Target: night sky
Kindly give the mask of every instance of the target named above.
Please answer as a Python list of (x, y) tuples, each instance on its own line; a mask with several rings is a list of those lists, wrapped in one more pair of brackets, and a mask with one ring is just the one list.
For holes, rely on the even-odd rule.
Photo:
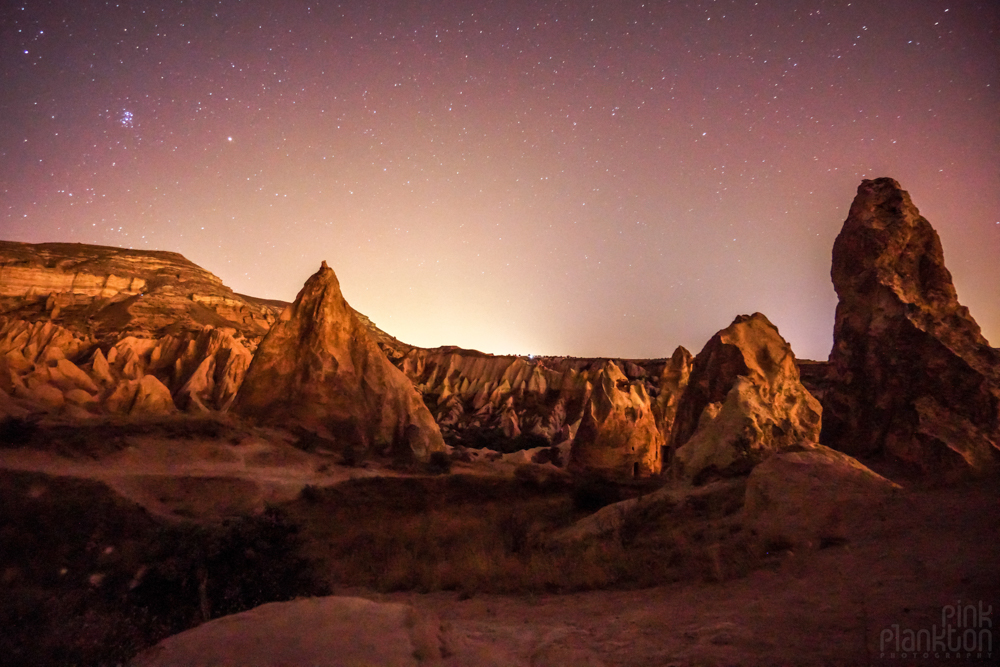
[(830, 349), (836, 297), (829, 278), (831, 249), (862, 177), (894, 176), (939, 233), (960, 296), (994, 346), (1000, 337), (1000, 2), (885, 0), (623, 2), (266, 2), (262, 1), (124, 2), (5, 0), (0, 5), (0, 238), (27, 242), (68, 241), (178, 251), (241, 293), (290, 301), (324, 258), (336, 270), (348, 301), (389, 333), (418, 346), (454, 344), (486, 351), (585, 356), (663, 357), (681, 343), (694, 352), (739, 313), (764, 312), (801, 357), (825, 359)]

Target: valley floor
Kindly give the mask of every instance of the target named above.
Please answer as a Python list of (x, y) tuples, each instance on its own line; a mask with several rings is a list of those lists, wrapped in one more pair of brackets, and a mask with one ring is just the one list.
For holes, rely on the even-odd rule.
[[(849, 541), (817, 550), (790, 551), (777, 546), (746, 576), (723, 577), (723, 582), (697, 578), (644, 589), (504, 595), (467, 591), (378, 593), (369, 588), (335, 587), (334, 594), (362, 597), (381, 602), (402, 602), (439, 617), (452, 638), (526, 665), (610, 665), (622, 666), (685, 665), (870, 665), (997, 664), (1000, 646), (1000, 481), (988, 479), (950, 486), (928, 487), (904, 481), (905, 491), (857, 525)], [(198, 436), (182, 441), (153, 434), (111, 438), (90, 455), (41, 448), (0, 449), (0, 469), (99, 480), (160, 517), (206, 516), (216, 518), (259, 509), (266, 503), (298, 499), (304, 485), (328, 486), (377, 474), (399, 474), (382, 468), (346, 468), (328, 463), (332, 459), (242, 432), (228, 441)], [(950, 623), (959, 633), (967, 629), (941, 615), (959, 604), (990, 612), (978, 620), (989, 624), (989, 645), (976, 645), (976, 651), (904, 653), (906, 630), (938, 632)]]
[(943, 629), (942, 610), (950, 606), (982, 605), (986, 611), (1000, 609), (1000, 489), (995, 479), (967, 485), (907, 492), (880, 516), (872, 516), (852, 542), (814, 552), (777, 554), (770, 565), (743, 578), (717, 583), (693, 582), (633, 591), (600, 591), (561, 595), (521, 596), (478, 595), (464, 601), (449, 593), (364, 595), (372, 600), (403, 602), (438, 615), (458, 633), (515, 650), (584, 659), (583, 663), (625, 666), (708, 665), (876, 665), (997, 664), (1000, 646), (996, 612), (989, 616), (993, 653), (905, 653), (897, 649), (896, 631)]

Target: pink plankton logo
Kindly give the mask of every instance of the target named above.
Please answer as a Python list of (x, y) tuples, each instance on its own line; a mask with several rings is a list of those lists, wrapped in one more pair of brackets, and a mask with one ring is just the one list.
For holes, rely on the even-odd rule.
[(897, 623), (880, 631), (879, 647), (881, 659), (979, 661), (992, 661), (994, 657), (992, 605), (985, 607), (981, 600), (976, 604), (962, 604), (960, 600), (953, 605), (943, 606), (941, 613), (941, 624), (919, 629), (903, 628)]

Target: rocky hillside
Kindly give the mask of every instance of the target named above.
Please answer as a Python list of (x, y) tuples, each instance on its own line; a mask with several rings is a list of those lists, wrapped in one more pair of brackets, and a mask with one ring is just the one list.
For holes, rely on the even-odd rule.
[(670, 359), (642, 360), (499, 356), (451, 347), (432, 349), (411, 348), (401, 351), (388, 350), (389, 355), (420, 392), (451, 445), (475, 447), (540, 447), (572, 442), (572, 462), (575, 466), (641, 475), (660, 472), (674, 411), (689, 372), (691, 354), (679, 347)]
[(374, 453), (400, 458), (427, 459), (432, 452), (445, 449), (440, 430), (410, 381), (390, 363), (373, 339), (370, 331), (347, 304), (334, 271), (324, 261), (317, 273), (310, 277), (292, 305), (286, 309), (260, 345), (247, 372), (234, 405), (234, 412), (254, 421), (305, 428), (355, 452)]
[[(385, 357), (412, 383), (447, 443), (458, 449), (531, 450), (532, 461), (627, 476), (658, 475), (669, 463), (676, 473), (693, 479), (746, 472), (771, 452), (816, 440), (847, 453), (902, 461), (922, 471), (982, 471), (1000, 466), (1000, 352), (988, 345), (967, 309), (959, 304), (937, 235), (896, 181), (885, 178), (862, 183), (833, 250), (832, 279), (840, 298), (829, 362), (800, 361), (764, 315), (742, 316), (712, 339), (696, 358), (680, 347), (668, 358), (645, 360), (499, 356), (453, 347), (417, 349), (381, 331), (329, 289), (333, 299), (311, 298), (317, 304), (336, 303), (336, 323), (308, 322), (288, 304), (236, 295), (215, 276), (176, 254), (71, 244), (0, 243), (0, 414), (21, 415), (38, 412), (76, 418), (100, 415), (229, 410), (257, 349), (278, 318), (286, 316), (302, 331), (316, 332), (317, 358), (298, 363), (294, 345), (275, 345), (269, 364), (303, 375), (290, 390), (298, 417), (334, 412), (364, 451), (385, 438), (400, 443), (408, 437), (367, 423), (364, 414), (376, 415), (383, 402), (367, 389), (398, 384), (383, 366)], [(327, 358), (349, 360), (351, 379), (336, 396), (307, 386), (317, 373), (337, 387), (343, 373), (325, 374)], [(247, 406), (292, 400), (270, 391), (288, 378), (275, 370)], [(390, 420), (404, 430), (418, 411), (411, 405)], [(353, 415), (341, 405), (350, 395), (366, 403), (366, 411)], [(352, 331), (351, 340), (326, 340), (337, 331)]]
[(0, 391), (0, 413), (22, 415), (40, 410), (76, 418), (105, 414), (137, 414), (169, 412), (175, 410), (224, 410), (234, 397), (254, 350), (282, 310), (282, 304), (237, 295), (215, 276), (176, 253), (57, 243), (31, 244), (0, 242)]

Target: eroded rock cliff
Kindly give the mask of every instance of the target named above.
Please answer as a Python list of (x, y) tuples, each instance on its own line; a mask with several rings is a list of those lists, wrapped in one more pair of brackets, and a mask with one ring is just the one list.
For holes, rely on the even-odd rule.
[(178, 408), (198, 411), (226, 409), (233, 398), (255, 348), (279, 312), (282, 304), (236, 295), (216, 277), (173, 252), (131, 250), (78, 244), (25, 244), (0, 241), (0, 391), (0, 412), (20, 415), (41, 411), (78, 418), (103, 414), (144, 414), (168, 412)]
[(511, 445), (527, 448), (572, 443), (569, 465), (621, 475), (645, 475), (658, 473), (662, 466), (662, 449), (669, 434), (678, 400), (686, 382), (691, 355), (679, 347), (670, 360), (640, 360), (497, 356), (456, 348), (425, 349), (408, 347), (387, 352), (422, 395), (450, 445), (500, 447)]
[(950, 474), (995, 468), (1000, 460), (1000, 352), (990, 347), (967, 309), (959, 303), (938, 235), (897, 182), (889, 178), (862, 181), (833, 251), (832, 278), (838, 297), (832, 352), (830, 386), (824, 397), (823, 443), (853, 455), (882, 455), (906, 462), (927, 472)]

